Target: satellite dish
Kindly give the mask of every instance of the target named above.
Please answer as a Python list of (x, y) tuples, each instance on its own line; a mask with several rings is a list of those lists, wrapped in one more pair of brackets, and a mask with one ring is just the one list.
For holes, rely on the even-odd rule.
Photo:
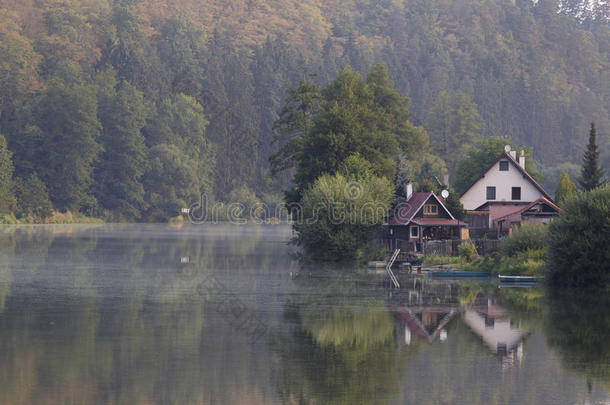
[(507, 144), (504, 148), (505, 152), (507, 152), (507, 153), (511, 151), (512, 147), (511, 146)]
[(445, 200), (449, 195), (449, 191), (447, 190), (442, 190), (441, 195)]

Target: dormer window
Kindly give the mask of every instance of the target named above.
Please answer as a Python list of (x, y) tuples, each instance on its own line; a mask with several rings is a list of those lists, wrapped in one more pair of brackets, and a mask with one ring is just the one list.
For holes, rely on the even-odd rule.
[(499, 164), (499, 170), (502, 171), (508, 171), (509, 169), (509, 162), (507, 161), (500, 161)]
[(437, 215), (438, 213), (438, 206), (435, 204), (425, 204), (424, 207), (423, 214), (426, 215)]

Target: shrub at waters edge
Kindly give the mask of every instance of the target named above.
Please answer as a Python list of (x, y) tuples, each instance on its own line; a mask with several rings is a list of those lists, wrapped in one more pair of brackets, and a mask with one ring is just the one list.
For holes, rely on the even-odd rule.
[(514, 229), (511, 235), (503, 240), (502, 251), (505, 256), (511, 256), (519, 252), (526, 252), (529, 250), (539, 250), (544, 249), (544, 243), (547, 231), (546, 225), (540, 224), (536, 224), (524, 222), (520, 227)]
[(610, 185), (606, 185), (588, 192), (579, 194), (566, 201), (562, 215), (550, 224), (548, 239), (548, 261), (550, 281), (555, 285), (581, 287), (593, 287), (606, 288), (610, 286)]
[[(479, 257), (469, 261), (465, 261), (462, 265), (463, 270), (472, 271), (491, 271), (496, 274), (513, 275), (542, 276), (545, 263), (545, 240), (548, 227), (542, 224), (523, 223), (520, 227), (514, 229), (510, 236), (502, 240), (502, 251), (494, 253), (488, 257)], [(461, 250), (459, 256), (463, 256)]]
[(294, 227), (298, 235), (296, 243), (304, 248), (305, 256), (319, 260), (348, 260), (363, 257), (363, 251), (370, 246), (371, 237), (378, 224), (382, 223), (390, 207), (393, 194), (393, 186), (387, 178), (366, 174), (357, 177), (347, 176), (339, 173), (334, 175), (322, 175), (303, 195), (303, 217), (295, 223)]

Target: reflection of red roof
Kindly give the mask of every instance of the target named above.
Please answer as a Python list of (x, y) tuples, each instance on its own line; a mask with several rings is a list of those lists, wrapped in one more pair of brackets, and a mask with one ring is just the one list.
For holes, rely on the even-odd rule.
[(395, 311), (395, 315), (401, 320), (408, 326), (410, 331), (414, 334), (424, 338), (429, 338), (430, 334), (426, 330), (419, 320), (405, 307), (393, 305), (393, 310)]
[(431, 192), (415, 192), (408, 201), (402, 204), (398, 210), (396, 214), (392, 219), (389, 224), (392, 225), (405, 225), (410, 221), (432, 194)]
[(435, 218), (418, 218), (413, 220), (412, 219), (412, 223), (422, 226), (432, 226), (436, 225), (451, 226), (466, 226), (465, 223), (455, 219)]
[(562, 212), (561, 208), (548, 199), (543, 196), (527, 205), (514, 212), (510, 213), (498, 218), (494, 219), (494, 222), (498, 222), (507, 218), (513, 215), (520, 214), (526, 211), (538, 203), (543, 202), (547, 204), (557, 212)]

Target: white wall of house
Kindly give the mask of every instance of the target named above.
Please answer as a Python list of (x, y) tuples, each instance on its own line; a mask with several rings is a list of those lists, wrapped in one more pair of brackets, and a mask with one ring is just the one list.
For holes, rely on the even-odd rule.
[[(463, 205), (466, 210), (474, 210), (488, 201), (505, 202), (530, 202), (534, 201), (543, 195), (531, 182), (528, 178), (524, 177), (523, 175), (515, 165), (514, 161), (509, 161), (508, 171), (499, 171), (500, 162), (507, 159), (501, 159), (492, 166), (493, 167), (466, 192), (460, 199)], [(496, 186), (496, 196), (495, 200), (487, 200), (487, 186)], [(521, 187), (521, 198), (518, 200), (512, 200), (512, 187)]]

